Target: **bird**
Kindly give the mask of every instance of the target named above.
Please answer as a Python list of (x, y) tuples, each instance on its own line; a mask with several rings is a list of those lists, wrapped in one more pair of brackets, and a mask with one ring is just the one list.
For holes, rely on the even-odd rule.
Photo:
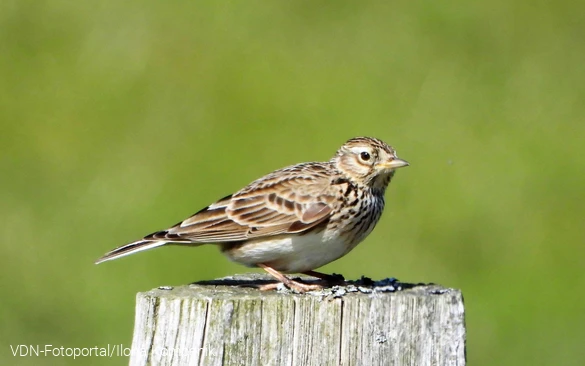
[(285, 167), (259, 178), (238, 191), (220, 199), (166, 230), (157, 231), (138, 240), (111, 250), (95, 262), (97, 264), (146, 250), (167, 245), (198, 246), (205, 244), (214, 244), (232, 261), (251, 267), (262, 268), (279, 282), (262, 286), (262, 290), (276, 289), (280, 283), (292, 290), (301, 293), (322, 289), (321, 285), (288, 278), (285, 274), (302, 273), (325, 280), (331, 280), (332, 276), (314, 270), (347, 254), (370, 234), (380, 219), (385, 206), (385, 192), (397, 169), (410, 165), (407, 161), (398, 158), (395, 149), (380, 139), (369, 137), (353, 137), (343, 144), (328, 162), (307, 162)]

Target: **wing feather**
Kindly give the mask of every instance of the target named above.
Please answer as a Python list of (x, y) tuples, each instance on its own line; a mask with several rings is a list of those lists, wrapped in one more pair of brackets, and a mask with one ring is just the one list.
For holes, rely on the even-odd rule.
[[(235, 194), (226, 197), (198, 212), (170, 229), (157, 233), (156, 239), (182, 243), (186, 240), (192, 243), (215, 243), (244, 240), (252, 238), (290, 233), (298, 233), (309, 229), (329, 219), (336, 198), (329, 189), (329, 176), (323, 163), (309, 163), (304, 165), (289, 167), (273, 173), (251, 184)], [(144, 239), (155, 239), (151, 236)]]
[(147, 235), (144, 239), (116, 248), (99, 259), (96, 264), (140, 251), (168, 244), (191, 245), (239, 241), (260, 237), (292, 233), (302, 233), (328, 220), (337, 202), (335, 193), (330, 183), (331, 173), (330, 163), (304, 163), (279, 170), (255, 181), (233, 195), (226, 196), (170, 228)]

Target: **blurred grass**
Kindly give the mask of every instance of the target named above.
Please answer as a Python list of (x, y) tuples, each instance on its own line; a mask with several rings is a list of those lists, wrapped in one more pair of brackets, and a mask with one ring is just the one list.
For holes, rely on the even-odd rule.
[(583, 299), (585, 167), (583, 141), (585, 134), (585, 8), (576, 2), (497, 1), (488, 3), (450, 2), (137, 2), (24, 1), (3, 1), (0, 5), (0, 224), (2, 228), (2, 341), (1, 364), (126, 364), (128, 359), (13, 358), (8, 345), (31, 344), (88, 347), (122, 343), (130, 346), (135, 293), (161, 285), (180, 284), (247, 271), (223, 258), (214, 247), (160, 249), (96, 267), (91, 263), (105, 251), (175, 222), (269, 171), (296, 162), (328, 159), (345, 139), (358, 135), (376, 136), (392, 144), (412, 166), (398, 173), (389, 190), (386, 214), (372, 235), (349, 255), (323, 268), (350, 278), (395, 276), (405, 281), (431, 281), (462, 289), (466, 300), (469, 362), (474, 365), (573, 365), (585, 360)]

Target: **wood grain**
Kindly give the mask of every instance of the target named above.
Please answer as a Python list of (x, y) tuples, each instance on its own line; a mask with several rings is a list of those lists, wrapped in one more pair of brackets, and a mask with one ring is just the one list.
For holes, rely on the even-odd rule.
[(305, 294), (294, 294), (287, 290), (266, 292), (259, 291), (253, 286), (270, 281), (268, 276), (256, 274), (249, 274), (173, 288), (160, 288), (137, 295), (136, 318), (130, 365), (393, 365), (465, 365), (465, 332), (463, 299), (460, 291), (433, 285), (412, 285), (389, 280), (375, 282), (364, 280)]

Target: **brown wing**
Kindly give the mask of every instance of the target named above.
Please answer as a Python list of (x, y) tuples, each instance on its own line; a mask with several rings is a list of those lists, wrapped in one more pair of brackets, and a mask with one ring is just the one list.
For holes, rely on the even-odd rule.
[(326, 163), (308, 163), (282, 169), (256, 181), (233, 195), (224, 198), (198, 212), (170, 229), (154, 233), (144, 238), (146, 240), (162, 240), (170, 242), (190, 244), (237, 241), (264, 236), (302, 232), (311, 228), (328, 219), (333, 208), (335, 197), (330, 191), (329, 176)]

